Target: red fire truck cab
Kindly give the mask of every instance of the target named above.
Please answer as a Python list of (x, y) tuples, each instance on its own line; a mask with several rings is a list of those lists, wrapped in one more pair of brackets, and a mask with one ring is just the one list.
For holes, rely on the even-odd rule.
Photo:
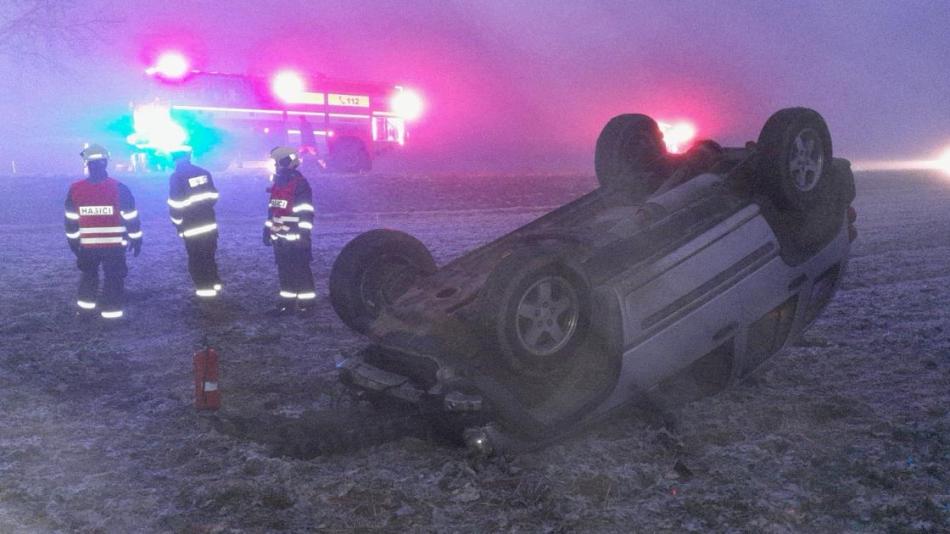
[(305, 164), (336, 172), (368, 172), (376, 156), (405, 145), (408, 136), (407, 124), (421, 112), (421, 101), (414, 92), (394, 85), (336, 80), (321, 76), (306, 76), (286, 69), (269, 78), (254, 76), (169, 68), (160, 64), (145, 71), (158, 82), (148, 100), (132, 105), (133, 132), (126, 139), (133, 148), (132, 168), (136, 170), (162, 170), (169, 165), (168, 152), (182, 146), (190, 146), (198, 163), (218, 169), (260, 166), (275, 145), (300, 146)]

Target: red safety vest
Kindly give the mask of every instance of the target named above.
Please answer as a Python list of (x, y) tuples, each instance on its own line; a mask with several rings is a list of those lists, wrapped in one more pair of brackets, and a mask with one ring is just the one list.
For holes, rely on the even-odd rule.
[(124, 237), (126, 233), (126, 228), (120, 210), (118, 182), (110, 177), (98, 182), (83, 180), (72, 184), (70, 191), (70, 196), (79, 218), (80, 246), (84, 248), (106, 248), (121, 247), (126, 244)]
[(283, 185), (274, 184), (270, 189), (269, 218), (266, 225), (270, 230), (272, 240), (284, 239), (290, 241), (294, 241), (300, 238), (298, 227), (300, 219), (299, 214), (294, 212), (296, 191), (298, 185), (304, 178), (300, 176), (296, 176)]

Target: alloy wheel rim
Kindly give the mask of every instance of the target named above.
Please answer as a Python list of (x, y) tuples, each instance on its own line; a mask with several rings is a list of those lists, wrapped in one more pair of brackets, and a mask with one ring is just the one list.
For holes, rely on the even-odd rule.
[(572, 339), (577, 329), (579, 316), (579, 303), (577, 294), (572, 284), (562, 276), (545, 276), (534, 282), (522, 295), (518, 304), (516, 318), (516, 329), (518, 340), (522, 347), (533, 356), (542, 357), (551, 355), (565, 347)]
[(820, 179), (824, 164), (823, 144), (818, 132), (810, 128), (799, 131), (790, 147), (788, 162), (789, 173), (796, 188), (802, 192), (808, 192), (816, 187)]

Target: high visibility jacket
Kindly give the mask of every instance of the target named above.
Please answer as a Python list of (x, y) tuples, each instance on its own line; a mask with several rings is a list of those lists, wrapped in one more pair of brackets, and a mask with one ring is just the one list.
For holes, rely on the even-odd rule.
[(270, 190), (270, 198), (268, 206), (268, 218), (264, 225), (270, 230), (270, 237), (272, 241), (282, 243), (291, 243), (302, 242), (309, 243), (310, 233), (313, 227), (314, 209), (312, 201), (312, 191), (306, 179), (296, 170), (277, 174)]
[(209, 171), (185, 161), (179, 162), (169, 181), (169, 194), (168, 203), (171, 220), (175, 224), (178, 234), (185, 239), (191, 239), (199, 236), (206, 237), (217, 232), (217, 227), (214, 206), (219, 196)]
[(142, 239), (142, 232), (133, 196), (127, 187), (114, 179), (108, 177), (100, 179), (86, 179), (71, 184), (65, 203), (65, 227), (67, 239), (78, 241), (80, 248), (105, 248), (122, 247), (128, 244), (128, 240)]

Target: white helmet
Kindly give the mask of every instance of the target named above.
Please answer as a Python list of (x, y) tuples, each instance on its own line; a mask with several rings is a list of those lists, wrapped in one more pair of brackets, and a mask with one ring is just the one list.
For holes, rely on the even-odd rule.
[(275, 162), (278, 169), (284, 168), (291, 169), (295, 169), (300, 165), (301, 159), (298, 150), (292, 147), (282, 146), (278, 146), (271, 151), (270, 156)]

